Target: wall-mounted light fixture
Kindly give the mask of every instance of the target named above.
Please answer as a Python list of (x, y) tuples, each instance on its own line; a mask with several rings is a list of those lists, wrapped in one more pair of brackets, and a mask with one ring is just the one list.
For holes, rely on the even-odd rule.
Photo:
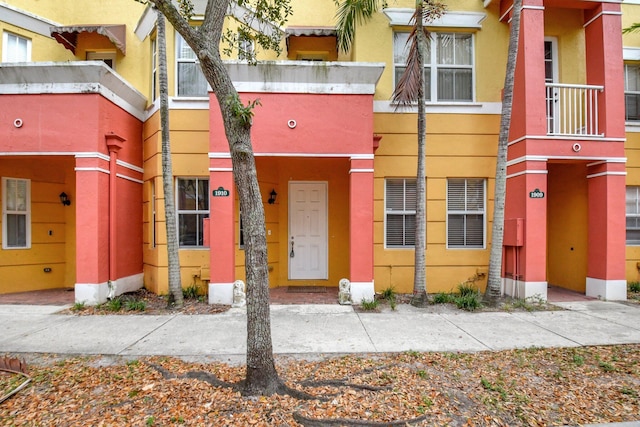
[(61, 192), (59, 196), (61, 202), (64, 206), (68, 206), (72, 203), (71, 202), (65, 192)]
[(270, 204), (274, 204), (276, 200), (277, 194), (275, 190), (276, 189), (272, 189), (271, 193), (270, 191), (270, 196), (268, 200), (269, 205)]

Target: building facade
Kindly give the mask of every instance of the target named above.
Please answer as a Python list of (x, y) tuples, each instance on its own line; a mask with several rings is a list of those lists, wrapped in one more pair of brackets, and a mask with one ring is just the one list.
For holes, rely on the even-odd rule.
[[(0, 152), (2, 247), (0, 251), (0, 293), (74, 286), (77, 300), (93, 304), (142, 286), (158, 293), (167, 293), (167, 264), (157, 71), (156, 13), (133, 0), (70, 2), (7, 0), (0, 2), (1, 55), (0, 74)], [(355, 303), (391, 286), (400, 293), (413, 292), (417, 108), (397, 109), (390, 98), (404, 67), (413, 1), (400, 0), (359, 27), (350, 53), (337, 51), (334, 1), (314, 2), (313, 9), (301, 0), (292, 0), (293, 13), (286, 27), (274, 29), (282, 34), (282, 53), (258, 52), (256, 66), (244, 60), (247, 49), (258, 49), (250, 39), (228, 57), (227, 68), (244, 103), (260, 99), (252, 126), (252, 141), (265, 209), (271, 286), (337, 286), (341, 277), (350, 279)], [(640, 1), (524, 0), (508, 152), (503, 277), (504, 293), (522, 298), (547, 295), (547, 286), (557, 286), (605, 299), (626, 299), (626, 282), (640, 280), (640, 35), (621, 31), (640, 20)], [(447, 3), (447, 13), (427, 25), (431, 39), (425, 68), (427, 101), (427, 250), (427, 292), (447, 292), (470, 280), (483, 289), (486, 284), (492, 228), (496, 158), (512, 4), (501, 0), (458, 0)], [(233, 180), (229, 150), (216, 101), (189, 46), (169, 26), (167, 39), (171, 144), (182, 281), (207, 291), (211, 303), (231, 303), (233, 281), (245, 278), (242, 221)], [(229, 28), (245, 11), (229, 10)], [(204, 2), (196, 2), (195, 26)]]

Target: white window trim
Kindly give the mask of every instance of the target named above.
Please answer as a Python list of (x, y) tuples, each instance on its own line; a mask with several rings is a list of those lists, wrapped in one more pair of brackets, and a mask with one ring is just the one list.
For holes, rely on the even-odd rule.
[(8, 62), (9, 60), (8, 56), (9, 48), (9, 36), (17, 37), (17, 38), (26, 40), (27, 44), (27, 50), (26, 55), (27, 57), (25, 62), (30, 62), (32, 53), (32, 40), (29, 38), (12, 32), (4, 31), (3, 34), (2, 62)]
[[(486, 249), (487, 243), (487, 178), (459, 177), (448, 177), (446, 183), (446, 188), (445, 192), (446, 198), (445, 204), (446, 214), (446, 225), (445, 229), (446, 247), (449, 250), (482, 250)], [(482, 247), (464, 247), (458, 246), (450, 247), (449, 242), (449, 214), (460, 214), (464, 215), (471, 214), (479, 214), (479, 211), (449, 211), (448, 206), (448, 195), (449, 179), (464, 179), (465, 181), (471, 179), (483, 179), (483, 192), (484, 199), (482, 215), (483, 215), (483, 243)]]
[(627, 238), (627, 231), (629, 228), (626, 224), (626, 218), (631, 217), (636, 218), (640, 217), (640, 186), (635, 186), (631, 185), (626, 187), (626, 190), (630, 188), (634, 188), (636, 192), (636, 196), (635, 200), (636, 206), (636, 211), (639, 213), (631, 214), (625, 212), (625, 244), (628, 246), (640, 246), (640, 241), (632, 241), (630, 242)]
[[(175, 77), (175, 98), (186, 98), (197, 99), (208, 98), (208, 91), (206, 95), (199, 96), (191, 95), (183, 96), (179, 95), (179, 64), (184, 63), (191, 63), (195, 64), (199, 67), (199, 61), (196, 55), (196, 57), (192, 59), (186, 58), (181, 58), (180, 47), (181, 42), (186, 43), (181, 35), (177, 32), (175, 32), (175, 69), (174, 67)], [(207, 84), (207, 90), (210, 90), (208, 83)]]
[[(414, 178), (387, 177), (384, 181), (384, 248), (392, 250), (414, 250), (416, 245), (394, 246), (388, 246), (387, 241), (387, 219), (389, 214), (387, 211), (387, 180), (401, 180), (406, 181), (410, 180), (415, 181), (417, 180)], [(392, 215), (416, 215), (416, 209), (412, 210), (393, 211)], [(406, 198), (406, 184), (403, 194)]]
[(179, 186), (178, 184), (179, 180), (188, 180), (207, 181), (210, 183), (209, 177), (187, 176), (177, 176), (174, 181), (174, 200), (176, 211), (176, 226), (179, 250), (185, 249), (190, 250), (209, 249), (209, 247), (204, 245), (204, 241), (202, 245), (180, 245), (180, 214), (193, 215), (202, 215), (207, 214), (209, 219), (211, 216), (211, 201), (209, 196), (210, 186), (206, 195), (208, 202), (208, 210), (179, 210)]
[[(430, 105), (468, 105), (476, 103), (476, 95), (475, 44), (475, 34), (471, 33), (459, 33), (448, 31), (433, 31), (429, 34), (431, 46), (429, 59), (425, 61), (425, 69), (430, 68), (430, 91), (429, 98), (425, 104)], [(440, 68), (453, 69), (470, 69), (472, 74), (471, 79), (472, 86), (471, 89), (471, 100), (446, 100), (440, 101), (437, 96), (438, 88), (438, 71)], [(438, 64), (437, 59), (437, 36), (440, 34), (467, 34), (471, 36), (471, 65), (444, 64)], [(394, 86), (397, 79), (396, 72), (396, 67), (405, 67), (406, 63), (399, 63), (395, 62), (395, 44), (394, 42), (393, 63), (393, 78)], [(394, 31), (394, 35), (397, 33), (409, 33), (406, 31)]]
[[(2, 187), (2, 248), (5, 250), (14, 250), (31, 249), (31, 180), (27, 179), (6, 177), (2, 177), (1, 183)], [(26, 217), (25, 221), (26, 223), (26, 242), (25, 246), (15, 247), (17, 246), (7, 246), (8, 241), (7, 238), (7, 214), (24, 214)], [(26, 212), (9, 212), (7, 209), (7, 180), (26, 181)]]

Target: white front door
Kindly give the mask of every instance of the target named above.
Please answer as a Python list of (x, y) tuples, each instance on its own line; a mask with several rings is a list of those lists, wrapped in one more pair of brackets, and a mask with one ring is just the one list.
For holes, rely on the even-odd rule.
[(288, 243), (289, 263), (289, 279), (293, 280), (300, 279), (328, 279), (327, 206), (327, 182), (289, 182), (289, 239)]

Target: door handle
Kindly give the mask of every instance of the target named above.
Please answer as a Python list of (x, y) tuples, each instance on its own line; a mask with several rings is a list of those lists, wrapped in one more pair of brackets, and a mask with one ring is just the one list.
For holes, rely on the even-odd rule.
[(294, 258), (295, 257), (294, 246), (294, 241), (292, 237), (291, 243), (290, 258)]

